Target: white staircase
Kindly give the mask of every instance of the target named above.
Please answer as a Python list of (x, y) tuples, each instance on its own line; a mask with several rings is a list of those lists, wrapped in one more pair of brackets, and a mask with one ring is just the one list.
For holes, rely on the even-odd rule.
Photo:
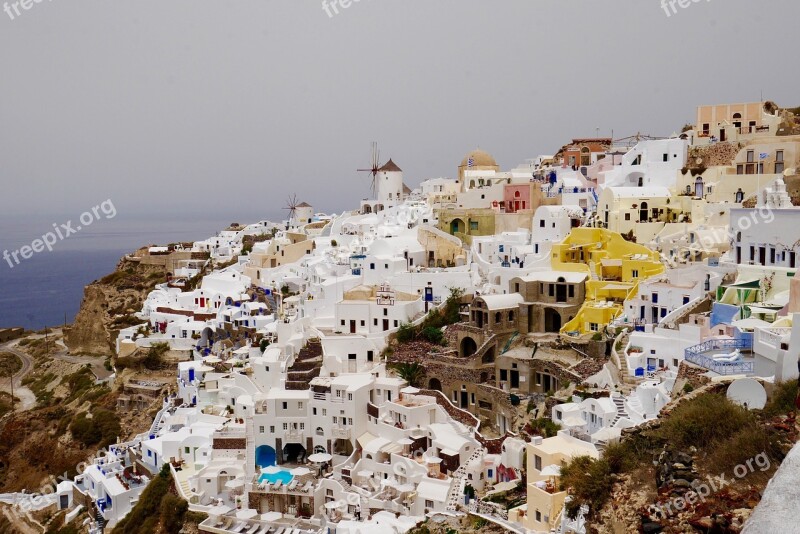
[(628, 418), (629, 416), (626, 410), (624, 398), (619, 396), (615, 396), (611, 398), (615, 405), (617, 410), (617, 414), (615, 418), (611, 424), (612, 428), (621, 418)]

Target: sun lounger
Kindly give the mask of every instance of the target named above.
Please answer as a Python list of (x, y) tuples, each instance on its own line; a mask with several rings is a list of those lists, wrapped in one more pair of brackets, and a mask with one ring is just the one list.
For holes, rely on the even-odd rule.
[(247, 524), (246, 522), (242, 521), (238, 523), (230, 530), (233, 532), (238, 533), (242, 532)]
[(281, 480), (277, 480), (271, 489), (275, 490), (279, 489), (282, 485), (282, 481)]
[(253, 534), (258, 530), (259, 526), (259, 524), (255, 523), (246, 531), (246, 534)]
[(226, 522), (226, 518), (222, 516), (220, 516), (214, 525), (214, 527), (221, 527)]
[(269, 525), (263, 525), (260, 530), (258, 530), (256, 534), (267, 534), (271, 529)]
[(297, 479), (293, 479), (287, 487), (287, 490), (293, 490), (297, 487), (298, 483)]

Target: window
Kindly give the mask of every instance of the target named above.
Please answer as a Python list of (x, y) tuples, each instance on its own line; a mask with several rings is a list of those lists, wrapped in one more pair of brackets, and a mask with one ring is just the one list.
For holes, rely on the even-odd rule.
[(345, 326), (345, 320), (343, 319), (339, 322), (341, 322), (341, 326)]
[(574, 289), (576, 288), (572, 284), (568, 286), (568, 295), (571, 299), (572, 298), (574, 297)]
[(270, 433), (273, 434), (275, 433), (275, 428), (274, 426), (270, 426)]
[(632, 276), (633, 278), (637, 278), (639, 277), (639, 273), (638, 270), (634, 270), (636, 269), (632, 270)]
[(624, 219), (625, 221), (629, 221), (631, 220), (631, 216), (630, 213), (625, 213), (624, 215)]
[(316, 416), (317, 414), (317, 409), (318, 408), (314, 407), (312, 409), (312, 414)]
[(595, 332), (599, 331), (599, 327), (598, 323), (591, 323), (589, 324), (591, 332), (592, 331)]
[(327, 415), (327, 409), (323, 408), (322, 411), (322, 415), (323, 417)]
[(737, 175), (743, 175), (744, 173), (744, 165), (742, 164), (737, 164)]
[[(259, 426), (259, 432), (260, 434), (264, 434), (265, 432), (265, 426)], [(186, 452), (188, 453), (188, 449)]]
[(303, 410), (304, 406), (303, 402), (301, 401), (299, 402), (298, 403), (298, 408), (299, 410)]
[(537, 523), (542, 521), (542, 516), (540, 511), (538, 510), (536, 510), (535, 515)]
[(426, 498), (425, 503), (425, 507), (428, 508), (433, 508), (434, 506), (434, 504), (432, 500), (427, 500)]
[(288, 402), (282, 402), (282, 409), (284, 410), (288, 409)]
[[(184, 453), (186, 454), (190, 454), (190, 447), (185, 447), (184, 449)], [(261, 433), (264, 433), (263, 429), (265, 428), (262, 425), (261, 429)]]
[(360, 320), (360, 326), (363, 327), (365, 326), (365, 320)]
[(284, 422), (283, 425), (283, 430), (286, 431), (288, 430), (288, 423)]
[(658, 303), (658, 294), (656, 293), (652, 293), (652, 302), (654, 303)]
[(747, 159), (747, 163), (753, 163), (754, 161), (754, 151), (752, 150), (748, 150), (746, 154)]
[(540, 225), (538, 225), (542, 228), (546, 227), (545, 226), (545, 222), (544, 220), (540, 220)]
[(469, 221), (469, 226), (471, 231), (477, 231), (479, 228), (478, 221)]
[(500, 380), (502, 381), (506, 381), (508, 377), (508, 371), (505, 369), (501, 369), (500, 372)]
[(540, 471), (542, 470), (542, 458), (538, 455), (534, 455), (534, 466), (535, 470)]
[(353, 400), (353, 395), (352, 393), (348, 393), (347, 397), (349, 402)]
[(375, 263), (370, 263), (370, 270), (375, 270)]
[(684, 295), (683, 297), (683, 301), (682, 301), (684, 305), (688, 304), (690, 300), (690, 297), (688, 295)]
[(399, 327), (399, 322), (398, 320), (394, 320), (394, 326), (395, 328)]
[(373, 362), (374, 358), (374, 351), (370, 350), (371, 351), (367, 351), (367, 361), (369, 362)]
[(663, 156), (663, 162), (668, 162), (669, 160), (669, 155), (666, 153), (664, 153)]
[(781, 150), (776, 151), (775, 174), (779, 174), (784, 172), (785, 168), (784, 157), (784, 152), (785, 151)]

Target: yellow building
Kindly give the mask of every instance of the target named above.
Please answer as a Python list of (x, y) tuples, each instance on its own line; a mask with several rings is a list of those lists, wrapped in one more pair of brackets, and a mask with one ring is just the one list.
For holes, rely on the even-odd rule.
[(599, 332), (623, 312), (625, 300), (636, 295), (639, 281), (664, 273), (665, 268), (659, 258), (659, 254), (642, 245), (626, 241), (620, 234), (599, 228), (575, 228), (562, 243), (552, 246), (552, 270), (587, 273), (590, 278), (586, 284), (586, 301), (576, 316), (561, 329), (561, 333), (577, 336)]
[(509, 521), (518, 523), (528, 530), (538, 532), (548, 532), (558, 527), (559, 521), (568, 493), (559, 489), (559, 475), (560, 467), (575, 457), (586, 456), (596, 459), (601, 455), (593, 444), (571, 437), (567, 431), (560, 431), (557, 436), (549, 438), (534, 437), (532, 442), (526, 444), (527, 472), (527, 504), (509, 510)]

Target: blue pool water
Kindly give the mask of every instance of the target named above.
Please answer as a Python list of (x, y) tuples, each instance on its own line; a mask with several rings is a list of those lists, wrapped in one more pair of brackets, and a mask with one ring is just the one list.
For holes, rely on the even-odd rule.
[(284, 469), (275, 473), (262, 473), (258, 480), (259, 483), (266, 482), (273, 484), (280, 480), (284, 485), (289, 484), (293, 478), (293, 475), (287, 470)]

